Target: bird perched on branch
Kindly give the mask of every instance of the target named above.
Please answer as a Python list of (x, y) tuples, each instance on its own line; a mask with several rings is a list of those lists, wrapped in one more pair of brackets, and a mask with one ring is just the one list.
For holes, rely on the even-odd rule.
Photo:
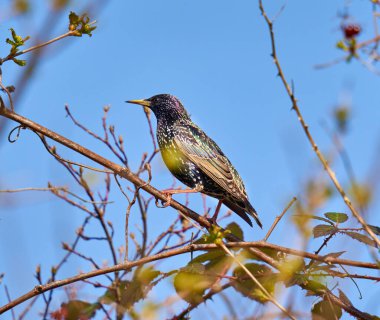
[(250, 203), (241, 177), (217, 144), (192, 122), (189, 115), (180, 101), (174, 96), (167, 94), (159, 94), (147, 99), (139, 100), (131, 100), (127, 102), (150, 108), (157, 118), (157, 138), (162, 157), (166, 165), (173, 175), (190, 189), (172, 189), (163, 191), (168, 197), (167, 205), (169, 206), (172, 194), (200, 192), (220, 200), (211, 221), (216, 222), (221, 205), (225, 205), (240, 216), (252, 227), (252, 223), (249, 216), (253, 217), (258, 225), (263, 227), (255, 210)]

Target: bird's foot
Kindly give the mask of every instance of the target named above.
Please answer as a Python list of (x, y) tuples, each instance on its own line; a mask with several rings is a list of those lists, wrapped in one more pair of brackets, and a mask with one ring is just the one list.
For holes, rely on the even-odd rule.
[(213, 216), (214, 217), (209, 218), (211, 217), (206, 218), (210, 223), (210, 224), (214, 225), (218, 225), (217, 222), (217, 217)]
[[(171, 193), (161, 192), (166, 196), (166, 200), (161, 200), (163, 199), (156, 198), (155, 205), (156, 203), (156, 207), (161, 208), (165, 208), (171, 205), (172, 198), (172, 194)], [(158, 203), (161, 202), (161, 204)]]
[(164, 208), (165, 208), (169, 206), (170, 206), (172, 199), (172, 193), (167, 192), (163, 192), (166, 197), (167, 198), (165, 202), (163, 201), (161, 201), (163, 209)]

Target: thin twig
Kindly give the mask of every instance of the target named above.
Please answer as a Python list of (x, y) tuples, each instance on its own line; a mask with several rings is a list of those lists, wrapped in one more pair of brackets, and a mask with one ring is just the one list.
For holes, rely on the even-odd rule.
[(285, 214), (290, 208), (297, 199), (298, 198), (294, 197), (292, 199), (283, 211), (280, 216), (277, 216), (271, 227), (264, 238), (263, 241), (267, 241), (267, 240), (273, 231), (276, 226)]
[[(60, 287), (79, 281), (97, 276), (122, 270), (129, 270), (134, 267), (146, 264), (150, 262), (159, 260), (193, 251), (202, 251), (219, 248), (219, 246), (215, 244), (192, 244), (187, 246), (158, 254), (142, 258), (138, 260), (119, 264), (109, 267), (104, 268), (99, 270), (95, 270), (65, 279), (52, 282), (45, 285), (39, 285), (27, 293), (0, 308), (0, 314), (33, 297), (53, 289)], [(226, 247), (237, 248), (271, 248), (286, 253), (322, 261), (328, 264), (339, 264), (355, 266), (363, 268), (378, 269), (380, 268), (377, 264), (364, 262), (341, 259), (330, 257), (325, 257), (275, 245), (260, 241), (261, 242), (234, 242), (225, 244)], [(260, 255), (273, 266), (279, 268), (279, 264), (266, 258), (260, 250), (255, 250), (254, 254)]]
[(9, 189), (2, 189), (1, 188), (0, 193), (15, 193), (29, 191), (50, 191), (54, 193), (60, 191), (62, 191), (76, 198), (81, 201), (86, 203), (99, 204), (106, 204), (115, 203), (112, 201), (91, 201), (84, 199), (81, 197), (69, 191), (67, 187), (48, 187), (44, 188), (32, 187), (25, 187), (27, 188)]
[(309, 128), (305, 121), (298, 105), (297, 100), (286, 79), (278, 58), (276, 49), (275, 38), (273, 28), (273, 21), (270, 20), (265, 11), (263, 5), (262, 0), (259, 0), (259, 7), (262, 14), (268, 26), (271, 41), (272, 51), (272, 57), (277, 69), (279, 77), (280, 77), (292, 104), (292, 108), (296, 113), (299, 121), (313, 149), (329, 176), (335, 187), (350, 210), (369, 235), (370, 235), (380, 248), (380, 240), (371, 229), (367, 224), (360, 214), (355, 208), (352, 204), (350, 200), (337, 178), (336, 175), (330, 167), (327, 161), (319, 149), (316, 143), (309, 130)]
[(218, 245), (230, 256), (231, 256), (236, 263), (243, 269), (252, 280), (260, 289), (269, 301), (270, 301), (280, 309), (285, 314), (290, 318), (294, 320), (296, 320), (296, 318), (272, 296), (267, 290), (256, 278), (240, 260), (236, 258), (234, 254), (227, 248), (223, 242), (220, 242)]
[[(4, 287), (7, 299), (8, 299), (8, 303), (10, 303), (12, 300), (10, 296), (10, 294), (7, 286), (5, 285)], [(12, 308), (11, 312), (12, 316), (12, 319), (15, 320), (16, 318), (14, 309)]]

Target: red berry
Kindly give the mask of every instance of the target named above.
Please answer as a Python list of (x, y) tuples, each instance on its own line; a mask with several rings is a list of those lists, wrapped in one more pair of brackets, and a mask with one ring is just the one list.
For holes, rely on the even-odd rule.
[(342, 27), (342, 31), (343, 31), (345, 36), (347, 39), (351, 39), (355, 37), (360, 34), (361, 30), (361, 26), (357, 24), (347, 24)]

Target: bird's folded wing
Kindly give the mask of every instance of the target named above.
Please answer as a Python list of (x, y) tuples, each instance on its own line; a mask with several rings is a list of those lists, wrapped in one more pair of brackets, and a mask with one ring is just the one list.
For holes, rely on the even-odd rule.
[(242, 191), (236, 183), (236, 177), (232, 167), (229, 161), (223, 154), (215, 142), (208, 137), (197, 126), (187, 126), (189, 127), (176, 128), (182, 133), (175, 136), (174, 141), (175, 145), (183, 154), (186, 157), (202, 170), (206, 175), (227, 192), (238, 198), (242, 196)]

